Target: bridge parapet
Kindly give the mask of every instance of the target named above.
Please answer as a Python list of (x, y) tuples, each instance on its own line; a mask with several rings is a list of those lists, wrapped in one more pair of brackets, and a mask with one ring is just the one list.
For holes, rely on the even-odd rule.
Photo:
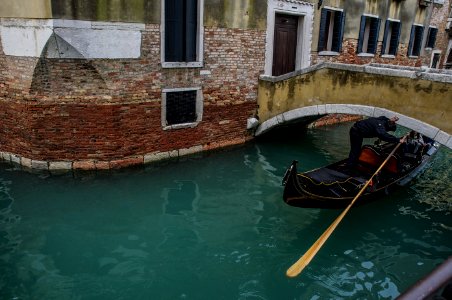
[(451, 119), (452, 113), (452, 72), (445, 70), (440, 70), (424, 68), (402, 67), (375, 64), (365, 65), (352, 65), (332, 63), (323, 63), (277, 77), (261, 76), (259, 83), (258, 99), (260, 124), (256, 131), (255, 136), (261, 135), (276, 126), (293, 122), (309, 122), (326, 114), (335, 113), (353, 114), (367, 116), (399, 116), (399, 124), (408, 128), (418, 131), (427, 136), (452, 149), (452, 140), (450, 136), (452, 129)]

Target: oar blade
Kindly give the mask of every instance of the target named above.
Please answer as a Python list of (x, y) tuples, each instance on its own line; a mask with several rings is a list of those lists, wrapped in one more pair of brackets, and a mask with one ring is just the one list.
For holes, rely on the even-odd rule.
[(292, 278), (298, 276), (309, 263), (309, 261), (306, 261), (305, 256), (304, 256), (301, 258), (289, 268), (286, 272), (286, 276)]

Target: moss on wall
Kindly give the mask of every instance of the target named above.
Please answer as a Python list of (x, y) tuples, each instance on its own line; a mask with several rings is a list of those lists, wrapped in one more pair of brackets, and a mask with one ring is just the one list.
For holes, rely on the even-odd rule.
[(157, 0), (51, 0), (52, 6), (52, 13), (54, 18), (82, 20), (105, 21), (119, 21), (128, 22), (151, 23), (160, 23), (160, 5), (161, 1)]
[(50, 0), (0, 0), (0, 17), (28, 18), (51, 18), (52, 14), (51, 9), (51, 5)]
[(265, 30), (266, 24), (267, 4), (262, 0), (205, 0), (204, 13), (204, 25), (212, 27), (241, 28), (243, 29), (254, 28)]
[[(52, 5), (52, 13), (54, 18), (82, 20), (105, 21), (115, 21), (149, 23), (160, 23), (161, 4), (162, 0), (50, 0)], [(241, 28), (246, 29), (250, 28), (265, 29), (266, 23), (267, 6), (265, 1), (261, 0), (204, 0), (204, 25), (212, 27)]]
[(452, 84), (443, 82), (367, 73), (348, 70), (324, 68), (274, 83), (263, 80), (259, 81), (258, 102), (260, 122), (263, 122), (279, 114), (306, 106), (329, 104), (349, 104), (366, 105), (384, 108), (401, 113), (440, 128), (446, 132), (452, 133), (452, 123), (448, 121), (452, 111), (448, 101), (438, 101), (438, 99), (446, 99), (452, 92)]

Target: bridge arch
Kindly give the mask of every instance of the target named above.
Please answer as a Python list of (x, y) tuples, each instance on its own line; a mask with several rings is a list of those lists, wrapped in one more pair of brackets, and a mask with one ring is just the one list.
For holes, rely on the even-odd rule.
[(259, 136), (264, 134), (277, 127), (293, 123), (308, 123), (327, 114), (347, 114), (371, 117), (385, 116), (389, 118), (393, 116), (399, 117), (397, 124), (419, 132), (424, 135), (431, 138), (452, 150), (452, 140), (449, 134), (432, 125), (416, 119), (385, 108), (364, 105), (346, 104), (322, 104), (318, 105), (306, 106), (290, 110), (286, 112), (277, 115), (259, 124), (255, 132), (255, 136)]

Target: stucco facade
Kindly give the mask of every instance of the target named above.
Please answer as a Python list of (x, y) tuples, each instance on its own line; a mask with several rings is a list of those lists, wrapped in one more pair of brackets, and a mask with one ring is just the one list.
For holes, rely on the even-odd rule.
[[(144, 163), (159, 159), (183, 155), (245, 142), (253, 137), (253, 131), (247, 129), (247, 119), (257, 114), (259, 76), (271, 76), (277, 51), (274, 39), (278, 18), (290, 15), (297, 23), (294, 63), (295, 71), (326, 61), (354, 64), (380, 63), (410, 66), (430, 66), (433, 48), (426, 52), (423, 46), (419, 55), (409, 57), (410, 29), (413, 22), (428, 28), (432, 23), (432, 16), (447, 14), (449, 3), (420, 6), (418, 1), (359, 1), (323, 1), (235, 0), (203, 0), (185, 2), (197, 4), (194, 14), (196, 40), (188, 54), (195, 56), (189, 61), (170, 61), (167, 56), (172, 42), (170, 16), (166, 14), (165, 6), (174, 2), (159, 0), (42, 0), (26, 1), (4, 0), (0, 3), (0, 157), (29, 167), (44, 169), (104, 169)], [(378, 16), (383, 26), (385, 19), (396, 19), (403, 23), (397, 54), (392, 57), (382, 57), (378, 50), (375, 55), (361, 55), (356, 51), (360, 32), (360, 23), (363, 15)], [(336, 53), (318, 53), (321, 14), (324, 9), (344, 12), (344, 28), (341, 42), (342, 50)], [(172, 124), (169, 116), (171, 97), (177, 95), (193, 95), (193, 102), (188, 103), (193, 120)], [(380, 48), (384, 38), (384, 30), (380, 29), (377, 40)]]

